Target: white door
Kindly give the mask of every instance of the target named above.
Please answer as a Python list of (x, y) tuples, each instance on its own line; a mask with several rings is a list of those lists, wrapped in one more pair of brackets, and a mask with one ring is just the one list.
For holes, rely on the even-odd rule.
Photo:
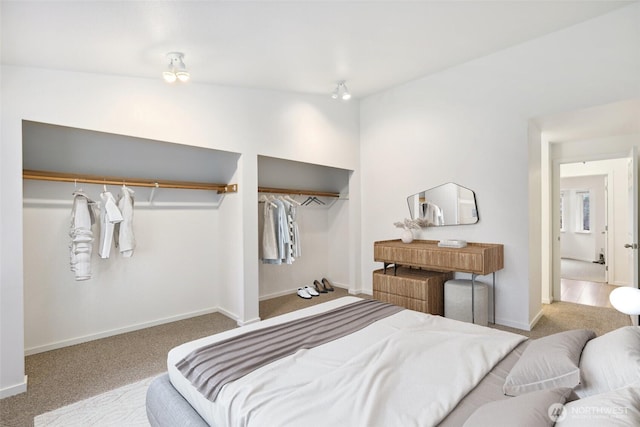
[[(628, 174), (629, 207), (630, 211), (629, 219), (631, 223), (629, 229), (630, 230), (628, 242), (624, 243), (629, 253), (631, 271), (630, 272), (631, 282), (632, 286), (638, 288), (639, 284), (638, 280), (639, 276), (638, 233), (638, 187), (637, 148), (633, 147), (629, 155)], [(632, 316), (633, 325), (638, 325), (638, 316)]]

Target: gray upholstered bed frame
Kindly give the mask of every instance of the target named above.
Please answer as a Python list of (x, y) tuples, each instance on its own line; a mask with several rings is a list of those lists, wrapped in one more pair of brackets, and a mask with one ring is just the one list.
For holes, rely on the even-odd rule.
[(164, 374), (153, 381), (149, 387), (146, 397), (146, 409), (148, 419), (152, 427), (210, 427), (199, 415), (187, 401), (178, 393), (172, 385), (169, 379), (168, 374)]

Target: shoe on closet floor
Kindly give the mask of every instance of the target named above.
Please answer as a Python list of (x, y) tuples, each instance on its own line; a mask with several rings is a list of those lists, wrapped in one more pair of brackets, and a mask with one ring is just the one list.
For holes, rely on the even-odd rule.
[(312, 296), (318, 296), (320, 295), (314, 288), (309, 286), (305, 286), (304, 289), (305, 290)]
[(311, 299), (312, 297), (309, 293), (305, 288), (300, 287), (299, 289), (298, 287), (297, 294), (298, 296), (304, 299)]
[(334, 289), (329, 281), (325, 278), (323, 278), (322, 281), (322, 283), (324, 287), (327, 291), (332, 292), (334, 291)]
[(324, 287), (318, 280), (314, 280), (314, 285), (317, 292), (322, 293), (328, 293), (328, 292)]

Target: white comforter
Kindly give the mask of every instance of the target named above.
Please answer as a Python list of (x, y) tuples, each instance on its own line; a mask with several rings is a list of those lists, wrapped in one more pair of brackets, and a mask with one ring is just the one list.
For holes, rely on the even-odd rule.
[(441, 421), (493, 366), (525, 338), (518, 335), (422, 313), (406, 310), (379, 321), (353, 334), (310, 350), (304, 350), (259, 369), (223, 387), (215, 402), (208, 401), (181, 375), (174, 365), (195, 348), (250, 330), (313, 314), (358, 300), (354, 297), (346, 297), (283, 316), (188, 343), (173, 349), (168, 355), (168, 368), (171, 382), (209, 424), (217, 426), (349, 426), (385, 426), (431, 426)]

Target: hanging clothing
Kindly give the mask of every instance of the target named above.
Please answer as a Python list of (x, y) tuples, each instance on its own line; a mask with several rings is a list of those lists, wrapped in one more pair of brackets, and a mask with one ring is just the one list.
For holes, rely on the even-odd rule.
[(116, 224), (115, 233), (116, 249), (117, 247), (123, 257), (131, 257), (135, 248), (136, 243), (133, 231), (133, 210), (134, 200), (133, 196), (135, 192), (129, 188), (123, 185), (118, 199), (117, 206), (122, 215), (122, 221)]
[[(293, 262), (290, 248), (291, 240), (289, 232), (286, 208), (285, 204), (280, 199), (275, 199), (267, 203), (273, 211), (273, 221), (274, 233), (268, 235), (269, 241), (265, 242), (263, 232), (263, 263), (270, 264), (279, 264), (286, 263), (290, 264)], [(273, 246), (278, 250), (274, 253), (269, 253), (273, 258), (267, 257), (264, 251), (264, 246), (269, 247)], [(268, 223), (269, 219), (265, 217), (265, 227), (271, 227)], [(271, 206), (272, 202), (276, 207)]]
[(69, 234), (71, 238), (70, 249), (70, 270), (75, 273), (75, 279), (79, 281), (91, 279), (91, 262), (93, 235), (92, 226), (95, 222), (95, 218), (93, 210), (94, 202), (86, 194), (81, 191), (77, 191), (73, 193), (74, 198), (71, 216), (71, 221)]
[(290, 213), (290, 209), (292, 206), (292, 204), (286, 200), (278, 199), (279, 202), (282, 203), (284, 210), (284, 228), (282, 231), (285, 235), (283, 240), (284, 248), (284, 254), (283, 261), (287, 264), (292, 264), (295, 260), (293, 253), (293, 221)]
[(262, 258), (265, 263), (268, 263), (267, 260), (274, 260), (279, 259), (276, 231), (276, 222), (275, 209), (271, 202), (267, 200), (264, 203), (263, 215), (264, 221), (263, 227), (262, 248)]
[(100, 194), (102, 201), (102, 207), (100, 213), (100, 235), (99, 256), (104, 259), (109, 258), (110, 252), (112, 246), (115, 224), (123, 221), (123, 217), (118, 207), (115, 199), (111, 192), (105, 191)]
[(263, 217), (264, 221), (262, 237), (262, 262), (266, 264), (292, 264), (301, 254), (300, 233), (297, 221), (297, 209), (296, 205), (286, 198), (269, 198), (263, 196), (260, 200), (264, 202)]
[(294, 258), (299, 258), (302, 253), (301, 248), (299, 228), (297, 221), (297, 205), (291, 204), (289, 208), (290, 227), (290, 231), (292, 243), (292, 253)]

